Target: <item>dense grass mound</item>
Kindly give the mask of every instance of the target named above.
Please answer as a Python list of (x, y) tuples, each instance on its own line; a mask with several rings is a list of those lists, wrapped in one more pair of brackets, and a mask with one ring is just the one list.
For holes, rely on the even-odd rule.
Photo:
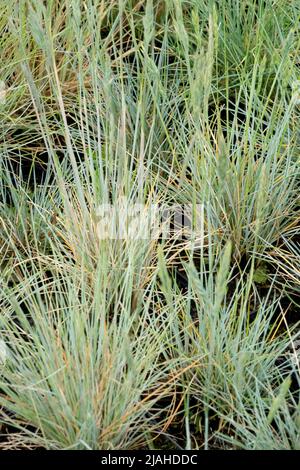
[[(11, 2), (0, 0), (0, 178), (0, 449), (44, 448), (49, 449), (300, 449), (299, 359), (300, 257), (300, 176), (299, 163), (300, 71), (299, 1), (293, 0), (141, 0), (61, 0)], [(156, 236), (147, 236), (147, 214), (151, 208), (189, 207), (189, 233), (178, 232), (174, 219), (166, 236), (160, 230)], [(144, 217), (120, 238), (115, 208), (126, 204), (128, 208), (144, 207)]]

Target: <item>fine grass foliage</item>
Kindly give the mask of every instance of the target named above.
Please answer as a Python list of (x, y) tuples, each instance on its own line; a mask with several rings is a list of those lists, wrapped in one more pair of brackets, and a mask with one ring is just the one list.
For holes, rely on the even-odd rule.
[[(299, 232), (299, 6), (295, 0), (229, 0), (136, 0), (36, 1), (10, 2), (0, 0), (0, 307), (0, 345), (5, 354), (0, 357), (0, 449), (217, 449), (299, 449), (299, 275), (300, 269)], [(152, 207), (191, 207), (190, 217), (197, 220), (189, 236), (170, 231), (166, 239), (161, 232), (150, 238), (145, 218), (131, 226), (135, 237), (103, 237), (108, 227), (118, 233), (118, 222), (111, 211), (107, 225), (99, 224), (106, 210), (126, 203), (130, 207), (138, 205), (148, 213)]]

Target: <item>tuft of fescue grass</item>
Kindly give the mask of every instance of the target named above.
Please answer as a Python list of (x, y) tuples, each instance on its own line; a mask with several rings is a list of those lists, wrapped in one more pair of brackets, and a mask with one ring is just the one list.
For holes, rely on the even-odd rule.
[(180, 364), (172, 364), (161, 360), (168, 328), (168, 319), (162, 320), (159, 315), (150, 315), (148, 311), (152, 293), (151, 285), (148, 286), (147, 300), (140, 299), (136, 283), (134, 267), (122, 267), (121, 262), (113, 268), (104, 250), (92, 278), (82, 269), (73, 268), (63, 259), (46, 257), (17, 265), (25, 278), (14, 289), (4, 286), (1, 290), (3, 304), (1, 326), (3, 338), (7, 347), (7, 359), (1, 374), (1, 388), (2, 422), (13, 426), (21, 432), (18, 442), (42, 446), (48, 449), (106, 449), (133, 448), (146, 442), (146, 433), (163, 425), (168, 409), (154, 411), (157, 398), (172, 396), (174, 383), (171, 373), (176, 366), (180, 375)]
[[(0, 355), (0, 449), (163, 449), (299, 449), (299, 260), (299, 104), (300, 100), (299, 51), (299, 9), (296, 1), (280, 0), (235, 1), (177, 0), (114, 1), (96, 0), (0, 2), (0, 122), (0, 339), (5, 346), (5, 359)], [(99, 208), (117, 207), (123, 202), (144, 207), (189, 205), (200, 224), (193, 226), (192, 237), (147, 238), (146, 220), (134, 227), (136, 237), (105, 239)], [(108, 226), (118, 229), (116, 220), (110, 212)]]

